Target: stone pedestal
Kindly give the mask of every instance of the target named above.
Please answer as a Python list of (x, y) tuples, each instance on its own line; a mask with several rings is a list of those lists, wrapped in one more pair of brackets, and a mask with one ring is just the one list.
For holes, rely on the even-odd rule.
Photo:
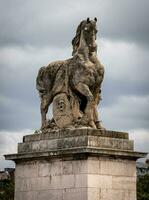
[(24, 136), (23, 143), (18, 144), (18, 154), (5, 155), (6, 159), (14, 160), (16, 164), (15, 181), (15, 200), (93, 200), (136, 200), (136, 167), (135, 160), (146, 155), (147, 154), (133, 151), (133, 141), (129, 140), (127, 133), (108, 131), (102, 131), (91, 129), (76, 129), (72, 130), (55, 131), (45, 134), (36, 134)]

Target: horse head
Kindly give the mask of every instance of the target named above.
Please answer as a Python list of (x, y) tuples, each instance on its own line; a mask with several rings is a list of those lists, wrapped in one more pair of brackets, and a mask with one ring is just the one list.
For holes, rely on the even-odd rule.
[(82, 43), (82, 41), (87, 48), (88, 48), (89, 52), (91, 52), (96, 51), (97, 47), (96, 42), (96, 37), (97, 31), (96, 26), (97, 18), (94, 18), (94, 20), (90, 20), (88, 17), (87, 20), (83, 20), (79, 25), (76, 32), (76, 35), (72, 41), (73, 48), (73, 52), (72, 55), (74, 55), (78, 50), (78, 49)]

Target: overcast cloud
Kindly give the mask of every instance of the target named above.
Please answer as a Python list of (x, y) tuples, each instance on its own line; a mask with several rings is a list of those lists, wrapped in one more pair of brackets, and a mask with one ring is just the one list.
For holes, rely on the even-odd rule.
[[(46, 0), (42, 1), (38, 0), (0, 0), (0, 24), (1, 28), (0, 35), (0, 129), (0, 149), (1, 159), (3, 154), (15, 152), (17, 144), (21, 140), (23, 135), (31, 133), (40, 127), (39, 99), (38, 94), (35, 88), (35, 81), (37, 73), (40, 67), (49, 63), (55, 60), (63, 60), (71, 57), (72, 48), (71, 41), (75, 34), (76, 29), (80, 21), (88, 17), (98, 17), (98, 35), (97, 40), (99, 57), (105, 68), (105, 78), (103, 84), (102, 95), (103, 99), (100, 105), (101, 118), (106, 128), (114, 130), (126, 131), (130, 132), (130, 137), (135, 140), (135, 149), (139, 151), (149, 151), (149, 55), (149, 0), (144, 0), (140, 1), (136, 0), (96, 0), (92, 1), (86, 0), (77, 0), (73, 1), (69, 0)], [(2, 160), (0, 167), (12, 166), (12, 164)]]

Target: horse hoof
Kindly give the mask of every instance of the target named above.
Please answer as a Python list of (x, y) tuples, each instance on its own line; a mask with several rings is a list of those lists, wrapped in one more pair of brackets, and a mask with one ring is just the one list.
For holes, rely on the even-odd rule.
[(96, 124), (96, 128), (100, 130), (105, 130), (104, 125), (103, 127), (102, 121), (98, 121), (94, 124)]
[(92, 120), (89, 124), (90, 127), (94, 129), (97, 129), (95, 124)]

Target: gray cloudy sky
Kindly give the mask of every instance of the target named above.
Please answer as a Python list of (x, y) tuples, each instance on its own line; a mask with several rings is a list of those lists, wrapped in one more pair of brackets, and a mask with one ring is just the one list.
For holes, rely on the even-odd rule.
[[(21, 141), (23, 135), (31, 133), (40, 126), (39, 100), (35, 85), (35, 81), (38, 70), (41, 66), (46, 65), (52, 61), (69, 58), (72, 52), (71, 41), (75, 34), (76, 29), (80, 21), (88, 17), (98, 17), (98, 38), (97, 38), (99, 58), (105, 67), (105, 77), (103, 85), (103, 100), (100, 106), (101, 116), (104, 126), (108, 129), (124, 131), (129, 131), (131, 139), (135, 139), (135, 149), (139, 151), (149, 151), (149, 55), (149, 0), (96, 0), (92, 1), (88, 0), (43, 0), (0, 0), (0, 25), (1, 29), (0, 34), (0, 114), (0, 149), (1, 159), (3, 154), (15, 152), (18, 141)], [(10, 166), (13, 164), (2, 160), (0, 164), (0, 168)]]

